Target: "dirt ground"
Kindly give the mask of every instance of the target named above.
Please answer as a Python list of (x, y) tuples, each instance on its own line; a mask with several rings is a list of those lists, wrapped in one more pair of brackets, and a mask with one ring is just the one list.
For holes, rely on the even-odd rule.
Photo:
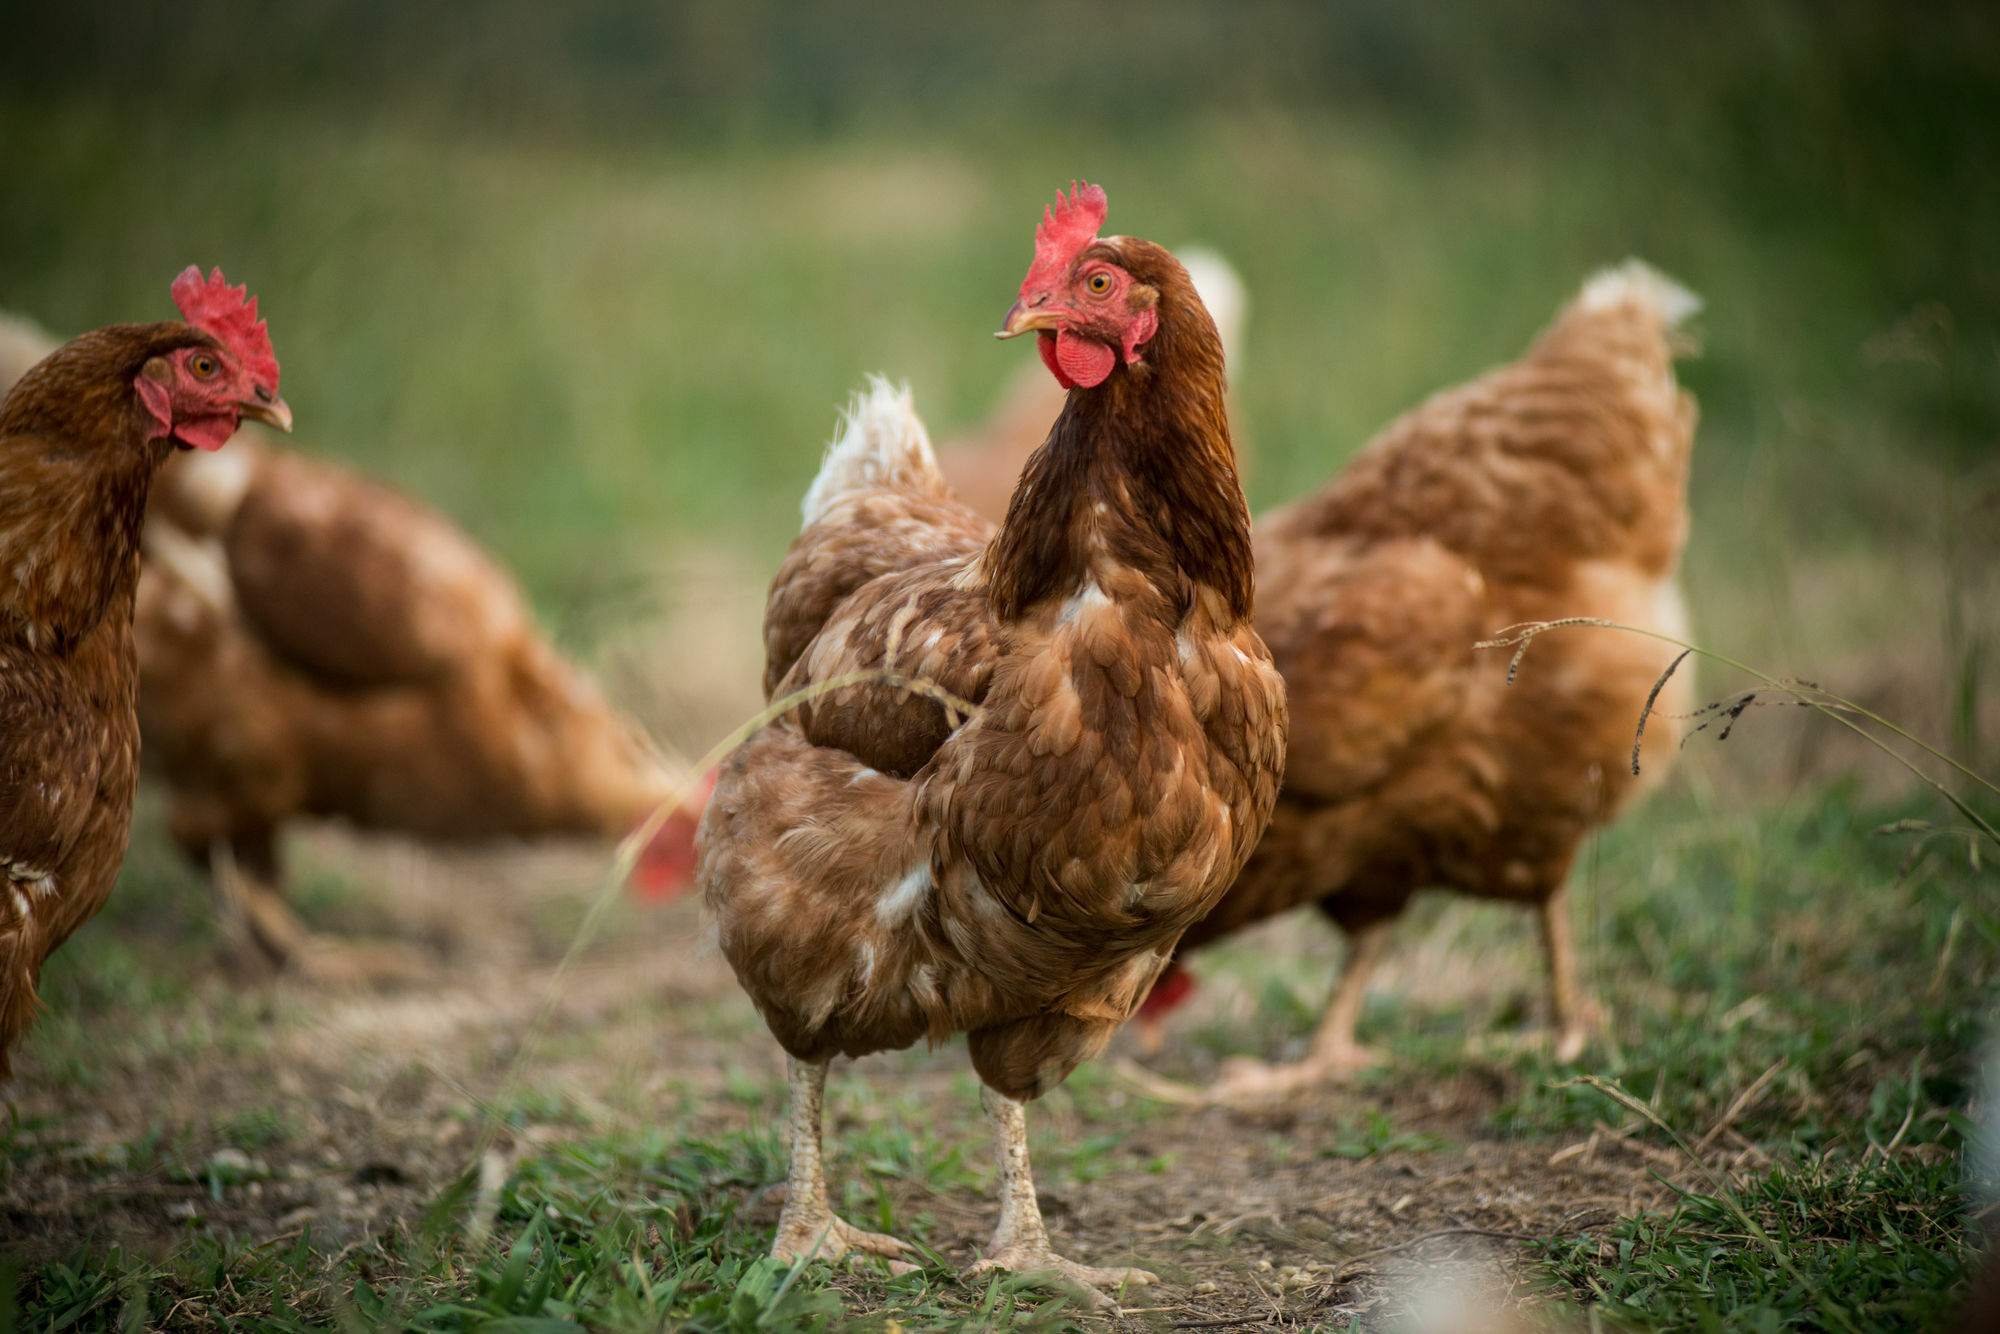
[[(485, 1110), (516, 1108), (494, 1146), (503, 1159), (604, 1130), (670, 1123), (695, 1134), (782, 1123), (783, 1059), (710, 944), (694, 902), (647, 910), (622, 904), (566, 976), (560, 960), (604, 872), (602, 851), (542, 848), (447, 854), (320, 829), (298, 839), (299, 862), (368, 888), (339, 911), (344, 923), (420, 942), (437, 960), (423, 981), (389, 993), (228, 980), (203, 957), (202, 1008), (249, 1013), (241, 1025), (163, 1043), (166, 1053), (51, 1085), (30, 1043), (12, 1089), (26, 1137), (61, 1150), (19, 1154), (0, 1187), (0, 1234), (24, 1263), (52, 1259), (86, 1236), (162, 1255), (195, 1227), (258, 1243), (311, 1229), (319, 1245), (341, 1246), (417, 1218), (473, 1159)], [(1605, 1133), (1578, 1140), (1505, 1140), (1486, 1121), (1516, 1075), (1476, 1060), (1449, 1080), (1410, 1077), (1252, 1111), (1167, 1104), (1145, 1097), (1126, 1075), (1134, 1056), (1122, 1038), (1093, 1087), (1089, 1122), (1063, 1093), (1030, 1113), (1060, 1141), (1122, 1128), (1126, 1137), (1087, 1174), (1042, 1169), (1043, 1202), (1058, 1249), (1098, 1264), (1136, 1258), (1168, 1281), (1131, 1301), (1133, 1328), (1178, 1322), (1319, 1323), (1451, 1298), (1540, 1304), (1524, 1280), (1524, 1238), (1590, 1229), (1666, 1197), (1654, 1173), (1677, 1167), (1658, 1151)], [(837, 1066), (828, 1104), (830, 1147), (861, 1118), (916, 1112), (990, 1176), (990, 1160), (960, 1047)], [(930, 1216), (930, 1243), (952, 1264), (970, 1263), (992, 1227), (996, 1204), (987, 1194), (902, 1180), (888, 1185), (898, 1219)], [(1432, 994), (1461, 985), (1532, 985), (1535, 973), (1473, 968), (1434, 931), (1411, 933), (1380, 985)], [(1386, 1111), (1399, 1135), (1431, 1136), (1445, 1147), (1339, 1159), (1318, 1151), (1368, 1111)], [(1330, 934), (1281, 925), (1250, 947), (1332, 954)], [(1195, 1082), (1213, 1073), (1191, 1043), (1173, 1043), (1154, 1068)], [(1178, 1020), (1198, 1025), (1238, 1002), (1226, 981), (1205, 990)], [(135, 1147), (165, 1134), (204, 1172), (169, 1171)], [(743, 1224), (769, 1227), (778, 1209), (765, 1192), (747, 1194)], [(846, 1279), (857, 1307), (881, 1300), (878, 1282)], [(285, 1127), (247, 1149), (245, 1124)], [(856, 1078), (871, 1096), (854, 1106)]]

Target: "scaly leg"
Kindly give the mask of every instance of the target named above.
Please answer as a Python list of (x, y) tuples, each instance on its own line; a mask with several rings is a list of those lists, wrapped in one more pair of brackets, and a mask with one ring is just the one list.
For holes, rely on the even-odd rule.
[(210, 846), (207, 859), (218, 918), (228, 953), (237, 965), (260, 974), (267, 972), (294, 973), (316, 983), (341, 986), (403, 985), (418, 981), (436, 971), (436, 962), (420, 951), (397, 942), (349, 942), (327, 939), (312, 932), (290, 908), (277, 884), (276, 864), (268, 845), (250, 841), (239, 860), (237, 845), (219, 838)]
[(1602, 1011), (1581, 985), (1565, 887), (1558, 886), (1541, 904), (1541, 926), (1547, 962), (1550, 1009), (1555, 1038), (1554, 1055), (1561, 1062), (1574, 1062), (1603, 1025)]
[(1355, 1034), (1369, 983), (1389, 944), (1394, 919), (1384, 919), (1359, 928), (1352, 933), (1348, 952), (1338, 981), (1304, 1059), (1293, 1064), (1274, 1066), (1246, 1058), (1235, 1058), (1225, 1064), (1221, 1078), (1209, 1093), (1212, 1101), (1254, 1101), (1294, 1092), (1319, 1083), (1340, 1080), (1383, 1060), (1381, 1054), (1356, 1042)]
[(771, 1255), (784, 1262), (815, 1258), (837, 1261), (853, 1250), (891, 1258), (891, 1268), (902, 1273), (915, 1267), (894, 1259), (909, 1247), (896, 1237), (862, 1231), (834, 1215), (829, 1205), (825, 1183), (821, 1138), (822, 1110), (826, 1063), (809, 1063), (787, 1056), (791, 1100), (790, 1113), (791, 1151), (787, 1193)]
[[(1157, 1275), (1136, 1268), (1101, 1268), (1082, 1265), (1059, 1256), (1052, 1250), (1040, 1210), (1029, 1162), (1023, 1104), (987, 1088), (982, 1088), (981, 1105), (993, 1126), (1001, 1197), (1001, 1216), (993, 1238), (982, 1258), (967, 1271), (969, 1277), (999, 1268), (1021, 1274), (1044, 1273), (1094, 1290), (1157, 1283)], [(1113, 1304), (1100, 1293), (1097, 1304), (1101, 1307)]]

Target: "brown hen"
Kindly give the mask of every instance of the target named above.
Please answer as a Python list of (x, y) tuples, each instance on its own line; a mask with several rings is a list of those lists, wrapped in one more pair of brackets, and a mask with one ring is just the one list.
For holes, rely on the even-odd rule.
[(1027, 1164), (1023, 1106), (1104, 1046), (1164, 967), (1181, 932), (1211, 907), (1262, 830), (1281, 774), (1284, 718), (1283, 687), (1251, 625), (1250, 529), (1224, 418), (1221, 346), (1180, 264), (1150, 242), (1094, 235), (1104, 216), (1103, 192), (1086, 186), (1043, 219), (1035, 262), (1003, 333), (1038, 333), (1047, 366), (1072, 392), (1046, 443), (1031, 459), (999, 532), (952, 498), (907, 396), (880, 384), (860, 401), (805, 500), (805, 525), (773, 583), (766, 617), (767, 691), (778, 697), (862, 671), (892, 671), (936, 683), (956, 704), (874, 680), (826, 690), (753, 736), (725, 764), (700, 832), (701, 879), (727, 958), (791, 1060), (793, 1165), (774, 1255), (898, 1254), (902, 1242), (856, 1229), (831, 1213), (820, 1163), (820, 1099), (827, 1062), (966, 1032), (1000, 1157), (1001, 1221), (976, 1270), (1048, 1271), (1101, 1288), (1152, 1276), (1073, 1264), (1050, 1249)]
[(133, 608), (142, 521), (153, 476), (176, 447), (218, 448), (247, 413), (289, 430), (290, 411), (277, 395), (278, 369), (263, 323), (238, 289), (188, 269), (172, 291), (188, 323), (116, 325), (78, 337), (29, 368), (0, 405), (0, 862), (7, 894), (0, 901), (0, 1079), (9, 1074), (11, 1049), (33, 1018), (42, 963), (105, 901), (124, 856), (138, 774)]
[[(1476, 651), (1473, 644), (1517, 623), (1582, 615), (1684, 637), (1686, 619), (1675, 575), (1688, 523), (1685, 494), (1696, 409), (1674, 380), (1675, 326), (1698, 305), (1693, 296), (1635, 262), (1593, 278), (1521, 360), (1433, 399), (1387, 428), (1322, 492), (1265, 518), (1256, 531), (1260, 630), (1289, 686), (1292, 732), (1285, 786), (1266, 835), (1217, 909), (1182, 938), (1183, 952), (1302, 905), (1315, 902), (1350, 938), (1349, 956), (1305, 1060), (1276, 1069), (1234, 1061), (1214, 1093), (1225, 1098), (1279, 1093), (1369, 1063), (1354, 1034), (1369, 976), (1384, 955), (1392, 923), (1416, 891), (1430, 886), (1536, 906), (1541, 916), (1558, 1057), (1576, 1059), (1599, 1018), (1579, 979), (1563, 886), (1581, 838), (1613, 817), (1640, 786), (1631, 769), (1635, 728), (1648, 693), (1676, 653), (1658, 640), (1598, 627), (1556, 630), (1537, 640), (1510, 687), (1507, 652)], [(1642, 773), (1649, 782), (1665, 772), (1677, 749), (1674, 720), (1656, 717), (1647, 731)], [(1189, 981), (1176, 964), (1141, 1013), (1149, 1026), (1186, 993)], [(1656, 705), (1668, 713), (1685, 711), (1688, 679), (1678, 674)]]
[[(542, 637), (512, 579), (447, 520), (386, 487), (325, 463), (242, 440), (229, 467), (172, 468), (163, 478), (148, 519), (137, 609), (141, 717), (151, 771), (171, 786), (170, 830), (183, 851), (215, 873), (226, 913), (267, 962), (330, 978), (391, 976), (419, 965), (401, 949), (330, 943), (310, 936), (284, 903), (277, 842), (282, 825), (296, 816), (339, 816), (360, 826), (455, 841), (565, 834), (620, 839), (673, 797), (682, 776)], [(676, 812), (647, 847), (638, 873), (663, 893), (691, 880), (694, 812)]]

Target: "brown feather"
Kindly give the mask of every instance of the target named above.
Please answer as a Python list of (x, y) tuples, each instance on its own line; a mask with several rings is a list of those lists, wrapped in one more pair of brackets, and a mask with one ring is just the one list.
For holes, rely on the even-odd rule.
[[(137, 596), (142, 718), (153, 765), (174, 790), (172, 821), (177, 839), (197, 858), (218, 838), (267, 845), (281, 822), (298, 815), (342, 816), (367, 826), (462, 839), (568, 833), (620, 837), (673, 792), (673, 779), (640, 732), (543, 639), (511, 578), (446, 519), (381, 485), (334, 466), (242, 440), (241, 478), (207, 488), (202, 475), (220, 470), (223, 455), (175, 460), (149, 523), (149, 545), (192, 544), (196, 561), (149, 559)], [(175, 519), (194, 525), (204, 517), (212, 535), (188, 534)], [(213, 580), (198, 579), (201, 561), (214, 567)], [(218, 515), (209, 493), (229, 498)]]

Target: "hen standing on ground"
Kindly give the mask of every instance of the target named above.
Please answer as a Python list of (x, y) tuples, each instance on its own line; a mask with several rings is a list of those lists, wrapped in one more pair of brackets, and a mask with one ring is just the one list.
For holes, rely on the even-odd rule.
[[(1429, 886), (1536, 905), (1541, 913), (1558, 1058), (1579, 1056), (1598, 1019), (1578, 977), (1564, 884), (1581, 838), (1612, 818), (1640, 785), (1631, 772), (1634, 731), (1647, 695), (1675, 652), (1655, 639), (1601, 628), (1561, 629), (1538, 639), (1509, 686), (1507, 654), (1472, 646), (1521, 622), (1585, 615), (1683, 637), (1686, 619), (1675, 575), (1689, 520), (1684, 500), (1696, 409), (1673, 378), (1674, 326), (1699, 305), (1691, 295), (1636, 262), (1594, 277), (1520, 361), (1433, 399), (1387, 428), (1322, 492), (1264, 519), (1256, 533), (1260, 629), (1289, 688), (1293, 735), (1283, 792), (1266, 835), (1217, 909), (1182, 938), (1182, 952), (1313, 901), (1349, 935), (1350, 953), (1305, 1061), (1275, 1069), (1237, 1061), (1215, 1096), (1262, 1096), (1348, 1072), (1375, 1059), (1354, 1037), (1367, 982), (1409, 897)], [(1663, 774), (1675, 754), (1675, 722), (1656, 717), (1645, 736), (1644, 775)], [(1178, 1001), (1190, 981), (1176, 964), (1141, 1011), (1150, 1022)], [(1659, 710), (1685, 711), (1688, 687), (1682, 674), (1659, 697)]]
[(1283, 686), (1253, 630), (1249, 524), (1223, 410), (1223, 360), (1213, 325), (1176, 260), (1145, 240), (1095, 236), (1106, 209), (1102, 190), (1083, 186), (1043, 218), (1032, 267), (1002, 334), (1037, 333), (1047, 367), (1072, 393), (997, 531), (952, 499), (907, 397), (880, 385), (859, 403), (804, 501), (805, 527), (773, 582), (766, 618), (767, 693), (775, 697), (869, 669), (928, 679), (976, 709), (973, 715), (883, 682), (846, 686), (814, 698), (756, 734), (726, 762), (700, 832), (700, 876), (727, 958), (790, 1058), (792, 1164), (774, 1255), (897, 1254), (903, 1243), (853, 1228), (830, 1211), (820, 1156), (820, 1100), (828, 1061), (966, 1033), (999, 1154), (1002, 1213), (978, 1270), (1052, 1271), (1098, 1287), (1152, 1279), (1142, 1271), (1086, 1268), (1055, 1255), (1042, 1224), (1027, 1160), (1023, 1106), (1102, 1048), (1164, 967), (1181, 932), (1212, 906), (1265, 826), (1285, 750)]
[(0, 857), (8, 891), (0, 906), (0, 1079), (9, 1073), (11, 1047), (32, 1020), (42, 961), (103, 905), (124, 856), (138, 771), (133, 612), (141, 527), (153, 475), (175, 447), (220, 448), (246, 414), (289, 430), (290, 411), (277, 394), (279, 368), (254, 300), (191, 267), (175, 280), (171, 294), (188, 323), (114, 325), (76, 338), (31, 368), (0, 405)]

